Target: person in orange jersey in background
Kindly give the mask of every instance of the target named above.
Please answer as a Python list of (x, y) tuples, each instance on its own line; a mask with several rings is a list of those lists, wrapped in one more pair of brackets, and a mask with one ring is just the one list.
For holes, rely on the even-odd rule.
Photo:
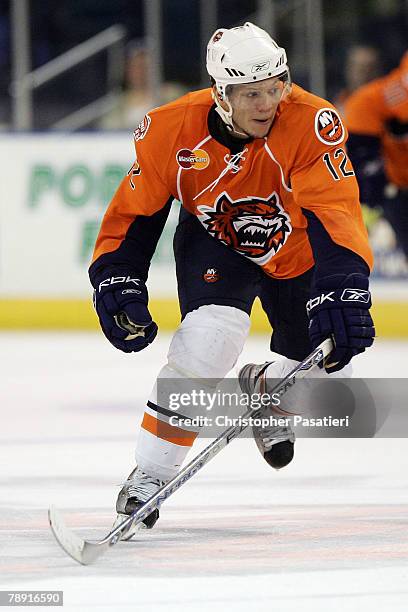
[(348, 144), (348, 151), (356, 172), (360, 190), (360, 201), (371, 207), (382, 207), (385, 217), (393, 228), (398, 243), (408, 258), (408, 51), (402, 58), (399, 66), (384, 77), (375, 80), (357, 90), (347, 101), (345, 107), (345, 120), (350, 133)]
[[(148, 113), (135, 131), (136, 160), (118, 189), (104, 217), (89, 272), (94, 291), (95, 306), (104, 334), (114, 346), (125, 352), (140, 351), (156, 338), (157, 328), (148, 310), (147, 278), (150, 262), (174, 198), (182, 203), (174, 244), (181, 322), (172, 339), (166, 363), (162, 366), (145, 410), (136, 449), (137, 464), (119, 494), (116, 507), (119, 521), (142, 505), (164, 483), (176, 475), (201, 427), (191, 425), (191, 418), (200, 414), (200, 408), (191, 404), (175, 412), (159, 389), (164, 379), (175, 392), (190, 377), (211, 393), (236, 363), (249, 332), (251, 306), (258, 295), (272, 327), (270, 379), (284, 376), (326, 337), (331, 336), (336, 346), (325, 369), (330, 375), (345, 375), (351, 359), (373, 343), (374, 327), (369, 311), (371, 300), (367, 284), (373, 259), (361, 214), (357, 182), (345, 149), (347, 134), (339, 114), (330, 103), (292, 84), (285, 51), (265, 31), (248, 22), (238, 28), (216, 30), (207, 47), (207, 67), (213, 87), (196, 91)], [(271, 427), (253, 432), (264, 459), (277, 470), (292, 461), (295, 437), (290, 427)], [(158, 517), (158, 509), (144, 520), (144, 526), (152, 528)], [(125, 535), (131, 538), (137, 526)], [(137, 364), (133, 383), (137, 385)]]

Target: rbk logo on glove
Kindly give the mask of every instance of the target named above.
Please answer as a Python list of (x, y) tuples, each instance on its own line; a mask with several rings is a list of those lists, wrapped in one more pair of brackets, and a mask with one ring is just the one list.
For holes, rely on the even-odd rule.
[[(131, 282), (138, 286), (142, 281), (141, 280), (141, 279), (122, 276), (119, 276), (115, 277), (110, 277), (106, 279), (99, 283), (99, 292), (101, 291), (103, 287), (105, 287), (118, 283), (126, 283)], [(141, 294), (141, 291), (137, 292)]]
[(330, 296), (334, 295), (334, 291), (329, 292), (331, 293), (326, 294), (322, 294), (313, 298), (312, 298), (307, 302), (306, 307), (307, 313), (308, 313), (315, 307), (323, 303), (327, 300), (332, 301), (333, 303), (334, 299)]

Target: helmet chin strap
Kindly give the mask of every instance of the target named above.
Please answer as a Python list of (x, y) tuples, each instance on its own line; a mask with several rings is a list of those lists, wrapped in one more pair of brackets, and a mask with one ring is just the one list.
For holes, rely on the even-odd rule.
[(223, 100), (227, 106), (229, 110), (226, 110), (221, 106), (218, 92), (215, 94), (213, 90), (212, 96), (216, 105), (216, 112), (218, 113), (225, 124), (228, 130), (234, 134), (248, 138), (251, 136), (244, 132), (239, 131), (235, 126), (232, 119), (233, 111), (232, 107), (226, 95), (223, 98)]

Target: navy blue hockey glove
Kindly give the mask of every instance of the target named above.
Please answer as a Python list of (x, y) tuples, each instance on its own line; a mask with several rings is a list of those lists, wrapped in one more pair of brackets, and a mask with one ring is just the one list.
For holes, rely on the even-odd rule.
[(371, 296), (368, 290), (368, 280), (365, 275), (357, 273), (346, 276), (341, 274), (328, 276), (319, 280), (313, 289), (311, 298), (307, 303), (307, 311), (310, 319), (309, 328), (309, 334), (313, 349), (328, 336), (334, 340), (334, 349), (325, 363), (325, 368), (328, 373), (332, 373), (342, 369), (356, 355), (363, 352), (368, 347), (372, 345), (375, 337), (375, 329), (369, 310), (371, 306)]
[(103, 332), (109, 341), (117, 348), (127, 353), (140, 351), (151, 343), (156, 336), (158, 329), (147, 308), (148, 300), (148, 293), (144, 281), (131, 272), (127, 274), (121, 270), (115, 274), (100, 276), (95, 284), (94, 297), (94, 304)]

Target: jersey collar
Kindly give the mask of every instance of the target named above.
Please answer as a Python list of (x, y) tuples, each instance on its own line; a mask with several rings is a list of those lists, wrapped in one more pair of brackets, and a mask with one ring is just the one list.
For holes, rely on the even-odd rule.
[(216, 111), (216, 106), (214, 103), (209, 111), (207, 121), (208, 129), (211, 136), (218, 142), (229, 149), (232, 154), (240, 153), (247, 144), (253, 141), (252, 136), (245, 139), (234, 137), (228, 130), (221, 118)]

